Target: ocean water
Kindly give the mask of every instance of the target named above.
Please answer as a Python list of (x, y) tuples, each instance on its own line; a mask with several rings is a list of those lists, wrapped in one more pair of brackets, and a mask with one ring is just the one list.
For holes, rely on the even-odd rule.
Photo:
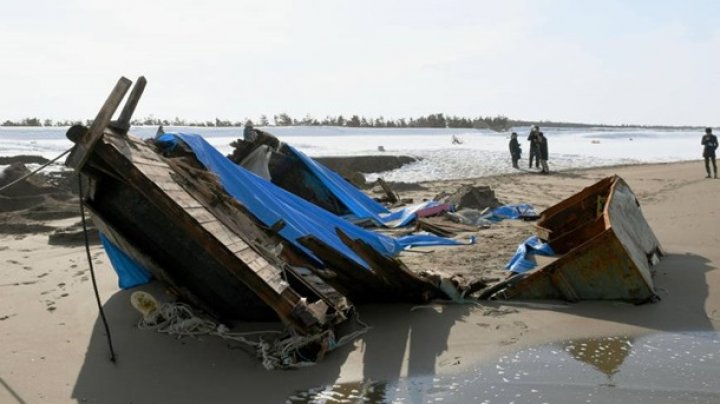
[[(417, 182), (444, 179), (461, 179), (513, 172), (508, 151), (509, 133), (498, 133), (486, 130), (414, 128), (281, 127), (262, 128), (313, 157), (359, 155), (408, 155), (422, 159), (397, 170), (368, 176), (371, 181), (378, 176), (390, 181)], [(549, 142), (551, 170), (612, 165), (693, 160), (701, 158), (700, 131), (675, 130), (627, 129), (620, 130), (577, 128), (542, 128)], [(22, 154), (37, 155), (52, 159), (73, 145), (65, 136), (66, 128), (12, 128), (0, 127), (0, 157)], [(242, 136), (242, 128), (165, 127), (165, 130), (200, 134), (226, 155), (231, 152), (230, 142)], [(528, 149), (527, 135), (529, 129), (525, 128), (516, 128), (523, 151), (520, 167), (527, 167)], [(132, 127), (131, 133), (142, 138), (153, 137), (157, 127)], [(463, 144), (451, 144), (452, 135), (458, 137)], [(60, 161), (53, 169), (63, 169)]]

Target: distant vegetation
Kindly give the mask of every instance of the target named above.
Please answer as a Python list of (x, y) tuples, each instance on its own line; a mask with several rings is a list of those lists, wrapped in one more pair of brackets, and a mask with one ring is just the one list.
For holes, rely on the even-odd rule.
[[(238, 127), (248, 123), (258, 126), (329, 126), (352, 127), (405, 128), (465, 128), (488, 129), (500, 132), (508, 130), (513, 127), (536, 125), (543, 127), (571, 127), (638, 128), (636, 127), (659, 129), (694, 129), (698, 126), (658, 126), (636, 125), (612, 125), (543, 121), (512, 120), (504, 116), (486, 117), (479, 116), (474, 118), (451, 116), (439, 113), (413, 118), (387, 119), (381, 116), (377, 118), (352, 115), (347, 118), (341, 115), (337, 116), (328, 116), (323, 119), (318, 119), (308, 115), (300, 119), (292, 117), (285, 112), (272, 116), (271, 122), (266, 115), (261, 115), (257, 121), (253, 121), (247, 118), (243, 121), (222, 120), (217, 118), (213, 121), (188, 121), (177, 117), (171, 120), (156, 118), (151, 115), (143, 119), (135, 119), (130, 123), (134, 126), (187, 126), (210, 127)], [(77, 121), (66, 120), (54, 121), (49, 119), (41, 120), (37, 118), (26, 118), (19, 121), (5, 120), (0, 126), (10, 127), (21, 126), (40, 127), (63, 126), (70, 126), (76, 124), (90, 125), (93, 120)]]

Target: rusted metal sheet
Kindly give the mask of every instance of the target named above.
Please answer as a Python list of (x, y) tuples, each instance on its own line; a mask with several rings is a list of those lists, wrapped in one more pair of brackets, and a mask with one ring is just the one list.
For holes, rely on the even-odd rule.
[(615, 299), (636, 302), (648, 301), (656, 297), (650, 269), (662, 255), (661, 246), (644, 217), (637, 199), (625, 181), (616, 175), (604, 179), (550, 208), (543, 212), (537, 226), (538, 236), (547, 241), (559, 257), (548, 264), (532, 271), (516, 282), (510, 282), (510, 286), (503, 291), (502, 296), (508, 299), (538, 298), (563, 299), (571, 301)]

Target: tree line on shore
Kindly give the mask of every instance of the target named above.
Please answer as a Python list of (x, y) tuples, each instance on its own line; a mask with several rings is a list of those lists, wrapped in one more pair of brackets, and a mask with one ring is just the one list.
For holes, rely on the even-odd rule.
[[(352, 115), (348, 118), (342, 115), (336, 116), (328, 116), (322, 119), (315, 118), (308, 114), (301, 119), (295, 118), (286, 113), (281, 113), (273, 116), (271, 120), (264, 114), (256, 121), (247, 118), (243, 121), (224, 120), (217, 118), (213, 121), (190, 121), (176, 117), (172, 120), (156, 118), (152, 115), (145, 118), (132, 120), (131, 125), (136, 126), (160, 126), (233, 127), (239, 127), (248, 124), (261, 127), (270, 126), (329, 126), (352, 127), (403, 128), (460, 128), (489, 129), (500, 132), (508, 130), (513, 127), (536, 125), (547, 127), (602, 127), (613, 128), (634, 127), (661, 129), (696, 129), (696, 126), (623, 125), (613, 125), (544, 121), (513, 120), (504, 116), (486, 117), (479, 116), (474, 118), (451, 116), (439, 113), (413, 118), (387, 119), (381, 116), (377, 118)], [(64, 127), (78, 124), (91, 125), (92, 120), (81, 121), (41, 119), (34, 117), (16, 121), (6, 120), (0, 124), (4, 127)]]
[[(211, 127), (235, 127), (242, 126), (248, 123), (258, 126), (342, 126), (346, 127), (429, 128), (487, 128), (500, 131), (508, 129), (509, 119), (503, 116), (470, 118), (453, 116), (447, 116), (442, 113), (432, 114), (415, 118), (386, 119), (382, 117), (375, 118), (353, 115), (347, 118), (342, 115), (336, 116), (328, 116), (322, 119), (315, 118), (308, 114), (300, 119), (292, 117), (285, 112), (272, 116), (272, 121), (265, 115), (261, 115), (257, 122), (247, 118), (243, 121), (224, 120), (217, 118), (213, 121), (190, 121), (176, 117), (170, 120), (157, 118), (151, 115), (145, 118), (132, 120), (131, 124), (135, 126), (188, 126)], [(77, 124), (91, 125), (92, 120), (81, 121), (61, 120), (55, 121), (48, 119), (43, 120), (33, 117), (17, 121), (5, 120), (0, 126), (10, 127), (19, 126), (43, 127), (60, 126), (69, 126)]]

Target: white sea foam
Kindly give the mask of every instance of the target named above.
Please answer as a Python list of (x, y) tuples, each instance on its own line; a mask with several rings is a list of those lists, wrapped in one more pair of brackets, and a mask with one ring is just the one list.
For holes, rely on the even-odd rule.
[[(312, 157), (356, 155), (405, 155), (417, 157), (419, 161), (394, 171), (379, 174), (387, 180), (395, 181), (416, 182), (429, 180), (470, 178), (512, 172), (508, 149), (509, 133), (497, 133), (484, 130), (453, 129), (302, 127), (270, 127), (265, 129)], [(629, 129), (623, 130), (564, 128), (542, 128), (549, 142), (551, 170), (607, 165), (692, 160), (700, 158), (700, 131)], [(39, 155), (51, 159), (73, 145), (64, 136), (66, 128), (0, 128), (0, 157), (22, 154)], [(242, 128), (165, 127), (166, 131), (176, 131), (201, 134), (225, 155), (231, 152), (230, 142), (242, 137)], [(527, 128), (517, 128), (523, 152), (521, 163), (526, 167), (528, 154)], [(141, 138), (153, 137), (157, 127), (138, 127), (130, 131)], [(452, 135), (462, 139), (462, 144), (451, 144)], [(373, 180), (378, 174), (368, 176)], [(380, 145), (385, 151), (377, 151)]]

